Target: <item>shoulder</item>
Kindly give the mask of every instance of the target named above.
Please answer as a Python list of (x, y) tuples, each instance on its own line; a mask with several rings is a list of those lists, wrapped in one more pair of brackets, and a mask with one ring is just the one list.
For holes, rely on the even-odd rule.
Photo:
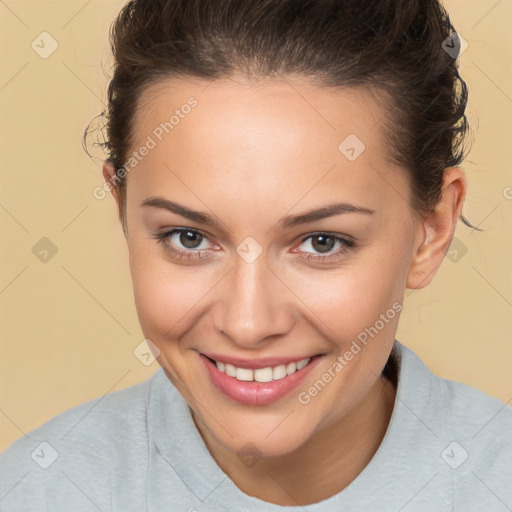
[(512, 399), (507, 403), (489, 395), (482, 391), (464, 383), (437, 376), (412, 350), (403, 345), (397, 343), (399, 347), (398, 356), (401, 360), (400, 375), (402, 382), (399, 397), (415, 410), (417, 414), (434, 427), (440, 427), (451, 432), (457, 432), (460, 436), (473, 439), (480, 435), (484, 436), (497, 435), (508, 442), (512, 442)]
[(437, 378), (435, 383), (438, 390), (438, 395), (444, 397), (439, 406), (439, 412), (441, 417), (447, 418), (448, 431), (457, 435), (455, 441), (462, 446), (467, 453), (468, 469), (476, 474), (480, 473), (489, 475), (495, 472), (503, 477), (503, 473), (506, 469), (508, 477), (512, 485), (512, 412), (511, 401), (505, 403), (500, 400), (466, 384), (445, 379)]
[(39, 427), (27, 433), (9, 446), (0, 456), (0, 510), (11, 510), (5, 503), (14, 503), (12, 510), (29, 510), (18, 505), (24, 500), (37, 499), (41, 510), (45, 510), (43, 503), (48, 492), (56, 492), (52, 497), (53, 504), (60, 494), (79, 493), (78, 489), (87, 486), (89, 495), (95, 496), (96, 501), (108, 505), (110, 475), (123, 456), (128, 457), (130, 451), (147, 452), (146, 407), (153, 377), (142, 383), (95, 398), (61, 413)]
[(433, 375), (431, 391), (429, 395), (428, 405), (432, 419), (441, 427), (449, 432), (456, 433), (460, 439), (465, 441), (474, 448), (474, 456), (488, 457), (489, 453), (488, 441), (492, 440), (500, 442), (502, 449), (508, 449), (512, 456), (512, 400), (507, 403), (467, 384)]
[(112, 441), (116, 441), (121, 436), (145, 424), (145, 419), (147, 399), (154, 376), (145, 381), (121, 390), (105, 394), (83, 403), (61, 413), (16, 441), (1, 454), (1, 460), (25, 446), (29, 447), (39, 440), (72, 440), (89, 446), (104, 456), (111, 456)]
[(484, 509), (501, 510), (505, 502), (512, 510), (512, 408), (507, 404), (479, 390), (465, 384), (444, 379), (440, 379), (436, 382), (441, 394), (445, 398), (440, 409), (441, 418), (446, 418), (446, 430), (451, 437), (442, 453), (442, 457), (449, 467), (453, 482), (456, 510), (472, 511)]
[(511, 401), (506, 403), (467, 384), (437, 376), (408, 348), (400, 350), (405, 364), (401, 370), (405, 375), (404, 384), (408, 384), (415, 392), (403, 390), (403, 398), (433, 441), (441, 464), (452, 483), (456, 510), (472, 510), (477, 503), (499, 508), (504, 502), (512, 508), (512, 412)]

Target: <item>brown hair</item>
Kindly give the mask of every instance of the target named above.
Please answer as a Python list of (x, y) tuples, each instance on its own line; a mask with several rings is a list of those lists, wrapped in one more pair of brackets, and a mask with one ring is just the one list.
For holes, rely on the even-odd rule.
[[(361, 87), (381, 93), (389, 114), (382, 122), (389, 141), (390, 157), (408, 172), (413, 194), (413, 210), (423, 215), (431, 211), (440, 198), (444, 168), (461, 164), (468, 125), (465, 113), (468, 94), (465, 82), (459, 75), (455, 58), (445, 50), (447, 40), (457, 50), (460, 41), (445, 10), (439, 0), (133, 0), (122, 9), (111, 28), (111, 45), (115, 60), (113, 75), (108, 90), (108, 106), (105, 112), (106, 130), (104, 146), (116, 171), (123, 168), (131, 144), (133, 120), (141, 93), (149, 86), (162, 79), (177, 77), (208, 79), (243, 76), (250, 80), (267, 77), (284, 78), (288, 75), (299, 75), (322, 87)], [(124, 226), (125, 179), (118, 182), (121, 197), (119, 214)]]

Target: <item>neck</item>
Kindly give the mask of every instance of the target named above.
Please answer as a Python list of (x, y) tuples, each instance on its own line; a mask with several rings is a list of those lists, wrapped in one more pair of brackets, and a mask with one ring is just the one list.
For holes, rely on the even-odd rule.
[(265, 457), (259, 460), (257, 464), (250, 468), (246, 467), (237, 456), (218, 443), (198, 417), (193, 413), (194, 420), (209, 451), (218, 464), (240, 490), (249, 495), (274, 504), (284, 506), (310, 505), (326, 499), (342, 491), (359, 475), (371, 460), (381, 443), (384, 436), (392, 414), (396, 392), (395, 386), (384, 376), (380, 376), (360, 402), (344, 417), (318, 432), (296, 450), (290, 453), (277, 457)]

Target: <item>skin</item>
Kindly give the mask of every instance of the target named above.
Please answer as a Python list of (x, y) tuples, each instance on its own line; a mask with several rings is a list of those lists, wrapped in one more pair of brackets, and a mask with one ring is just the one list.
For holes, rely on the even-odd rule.
[[(328, 90), (291, 76), (288, 80), (266, 80), (257, 84), (223, 78), (209, 83), (179, 78), (160, 82), (143, 93), (133, 125), (133, 150), (142, 146), (153, 130), (192, 95), (199, 103), (127, 176), (126, 232), (136, 305), (142, 331), (160, 349), (159, 363), (192, 408), (195, 423), (213, 458), (243, 492), (278, 505), (304, 505), (323, 500), (344, 489), (367, 466), (383, 439), (393, 408), (396, 390), (381, 373), (394, 343), (398, 314), (306, 405), (299, 403), (298, 396), (320, 378), (366, 327), (372, 326), (395, 303), (402, 303), (406, 288), (422, 288), (432, 280), (450, 245), (467, 189), (466, 177), (460, 168), (446, 168), (441, 200), (427, 218), (420, 218), (411, 207), (411, 192), (406, 171), (389, 161), (382, 126), (387, 106), (363, 90)], [(250, 358), (277, 356), (299, 357), (323, 353), (321, 362), (298, 388), (271, 405), (251, 406), (235, 403), (213, 387), (198, 356), (198, 351)], [(175, 258), (153, 235), (182, 227), (197, 230), (208, 236), (199, 245), (206, 255), (198, 259)], [(283, 218), (342, 201), (375, 211), (371, 214), (343, 213), (309, 223), (282, 228), (278, 223)], [(212, 227), (161, 208), (140, 206), (145, 199), (158, 196), (210, 215), (219, 223)], [(356, 134), (367, 148), (355, 161), (349, 161), (337, 148), (349, 134)], [(247, 263), (235, 250), (250, 235), (264, 251), (253, 263)], [(327, 245), (325, 254), (312, 234), (320, 232), (354, 239), (356, 246)], [(249, 442), (256, 446), (263, 457), (252, 467), (246, 466), (236, 453)], [(175, 235), (166, 242), (180, 251), (193, 252)], [(112, 179), (113, 168), (106, 162), (103, 171), (106, 182)], [(307, 257), (338, 254), (327, 261)], [(119, 201), (119, 189), (112, 189), (115, 200)]]

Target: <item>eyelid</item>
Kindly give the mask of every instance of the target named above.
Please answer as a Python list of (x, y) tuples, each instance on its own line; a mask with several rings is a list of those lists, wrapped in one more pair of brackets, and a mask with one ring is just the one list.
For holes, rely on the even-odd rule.
[(316, 231), (314, 232), (308, 233), (308, 234), (304, 236), (304, 238), (308, 238), (312, 236), (325, 235), (337, 238), (342, 238), (348, 240), (355, 241), (355, 238), (349, 235), (328, 231)]
[[(302, 237), (298, 245), (291, 250), (291, 252), (300, 254), (299, 258), (305, 262), (322, 264), (337, 263), (349, 252), (357, 249), (357, 245), (353, 237), (325, 231), (319, 231)], [(301, 251), (297, 248), (309, 239), (320, 235), (324, 235), (333, 239), (341, 245), (337, 250), (324, 253), (318, 252)]]
[(213, 240), (211, 236), (200, 229), (183, 226), (178, 226), (170, 228), (155, 231), (153, 234), (154, 237), (160, 239), (169, 238), (177, 233), (188, 232), (190, 231), (199, 235), (208, 241), (212, 244), (219, 246)]
[(335, 239), (345, 243), (349, 245), (355, 245), (356, 240), (353, 236), (333, 232), (325, 231), (318, 231), (310, 233), (301, 236), (299, 239), (299, 245), (303, 243), (307, 240), (316, 236), (324, 235)]

